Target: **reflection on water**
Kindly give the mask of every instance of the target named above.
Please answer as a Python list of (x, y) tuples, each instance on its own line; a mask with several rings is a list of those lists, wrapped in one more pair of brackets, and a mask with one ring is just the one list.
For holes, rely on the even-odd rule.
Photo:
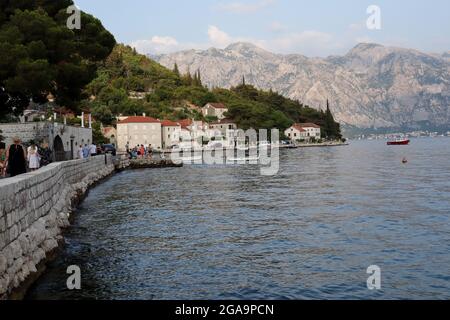
[[(73, 227), (66, 234), (67, 243), (61, 254), (29, 293), (29, 299), (299, 299), (422, 298), (441, 299), (450, 297), (450, 138), (413, 140), (411, 146), (388, 147), (381, 141), (355, 142), (349, 147), (282, 150), (279, 175), (261, 177), (258, 166), (187, 166), (180, 168), (128, 171), (116, 175), (92, 190), (77, 212)], [(82, 272), (82, 291), (71, 292), (65, 289), (67, 265), (80, 265)], [(367, 267), (375, 264), (382, 268), (382, 290), (376, 292), (366, 289)], [(400, 162), (404, 156), (410, 161), (406, 166)]]

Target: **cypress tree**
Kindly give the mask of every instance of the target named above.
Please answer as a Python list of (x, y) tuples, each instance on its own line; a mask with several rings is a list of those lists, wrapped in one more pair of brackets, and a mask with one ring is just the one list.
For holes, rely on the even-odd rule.
[(177, 63), (174, 64), (173, 72), (179, 77), (180, 75), (179, 69)]
[(339, 129), (337, 126), (333, 116), (331, 112), (328, 99), (327, 100), (327, 106), (325, 114), (325, 124), (324, 128), (325, 132), (327, 138), (335, 138), (333, 139), (340, 137)]
[(193, 84), (193, 79), (190, 72), (190, 70), (189, 66), (187, 71), (186, 78), (186, 85), (190, 86), (191, 85)]
[(198, 86), (203, 86), (202, 83), (200, 69), (198, 69), (198, 74), (197, 78), (198, 82)]
[(199, 86), (199, 74), (197, 70), (194, 75), (193, 81), (193, 85), (195, 86)]

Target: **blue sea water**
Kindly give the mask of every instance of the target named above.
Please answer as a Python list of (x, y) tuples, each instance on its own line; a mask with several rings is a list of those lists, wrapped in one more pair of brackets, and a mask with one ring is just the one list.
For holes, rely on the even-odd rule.
[[(148, 170), (125, 171), (114, 176), (92, 189), (76, 213), (73, 226), (66, 232), (66, 244), (59, 256), (29, 292), (27, 299), (450, 299), (450, 138), (430, 139), (413, 139), (411, 145), (388, 147), (384, 141), (354, 141), (347, 147), (282, 150), (280, 154), (280, 172), (274, 176), (262, 176), (257, 166), (248, 165), (198, 166)], [(66, 268), (70, 265), (80, 265), (82, 276), (82, 290), (69, 292), (66, 287)], [(381, 290), (368, 290), (366, 269), (373, 264), (381, 267)], [(405, 156), (409, 161), (406, 165), (401, 162)]]

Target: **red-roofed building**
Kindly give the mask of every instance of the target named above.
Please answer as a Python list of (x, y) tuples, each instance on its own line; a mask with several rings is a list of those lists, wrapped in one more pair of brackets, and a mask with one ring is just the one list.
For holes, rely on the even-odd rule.
[(164, 120), (161, 122), (162, 126), (162, 148), (165, 149), (170, 147), (170, 146), (179, 144), (180, 140), (181, 132), (182, 128), (180, 123), (168, 120)]
[(162, 122), (151, 117), (143, 116), (129, 116), (117, 123), (117, 146), (120, 151), (126, 150), (127, 145), (131, 148), (140, 145), (148, 146), (151, 145), (153, 149), (162, 149)]
[(111, 143), (115, 145), (117, 145), (117, 132), (116, 128), (112, 127), (103, 127), (102, 129), (102, 133), (104, 137), (106, 137), (109, 141)]
[(285, 130), (285, 134), (290, 140), (295, 141), (305, 141), (313, 139), (319, 140), (321, 137), (321, 127), (313, 123), (295, 123), (289, 128)]
[(186, 119), (177, 121), (181, 126), (181, 140), (186, 141), (195, 140), (199, 139), (203, 136), (206, 136), (206, 131), (208, 128), (208, 124), (203, 122), (204, 121), (196, 121), (192, 119)]
[(182, 128), (183, 129), (188, 129), (193, 123), (194, 122), (190, 119), (185, 119), (177, 121), (180, 125)]
[(223, 137), (226, 137), (227, 135), (227, 130), (233, 130), (233, 131), (237, 129), (237, 125), (233, 120), (225, 118), (225, 119), (210, 123), (209, 128), (217, 131), (220, 132)]
[(160, 123), (160, 121), (151, 117), (143, 116), (129, 116), (131, 117), (127, 117), (123, 120), (118, 122), (120, 123), (118, 124), (135, 123)]
[(228, 112), (228, 108), (222, 103), (208, 103), (202, 108), (202, 112), (203, 116), (208, 117), (217, 117), (218, 120), (221, 120), (225, 118), (225, 113)]

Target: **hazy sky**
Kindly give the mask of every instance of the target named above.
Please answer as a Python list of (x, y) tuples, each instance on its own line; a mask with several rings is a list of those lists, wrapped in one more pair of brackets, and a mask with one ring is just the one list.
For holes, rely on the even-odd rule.
[[(76, 4), (83, 10), (101, 19), (104, 24), (115, 36), (117, 41), (133, 45), (142, 53), (164, 53), (187, 49), (202, 49), (213, 47), (223, 48), (232, 42), (243, 41), (251, 42), (277, 53), (300, 53), (309, 56), (325, 56), (344, 53), (359, 42), (370, 42), (418, 49), (423, 51), (439, 53), (450, 50), (450, 0), (309, 0), (175, 0), (156, 1), (152, 0), (75, 0)], [(365, 24), (370, 15), (366, 12), (369, 5), (377, 5), (381, 10), (381, 30), (369, 30)]]

